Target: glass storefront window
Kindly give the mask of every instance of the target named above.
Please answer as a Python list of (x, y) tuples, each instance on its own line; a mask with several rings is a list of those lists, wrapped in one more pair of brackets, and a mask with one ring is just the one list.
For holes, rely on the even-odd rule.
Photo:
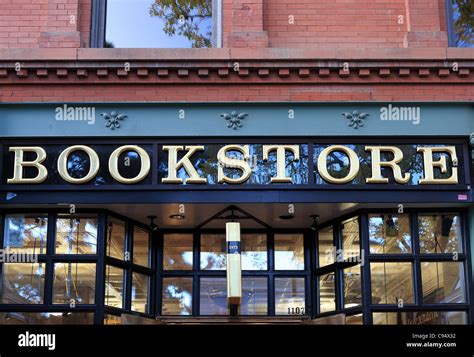
[(122, 323), (121, 316), (119, 316), (108, 314), (104, 314), (104, 319), (103, 321), (104, 325), (121, 325)]
[(322, 313), (336, 310), (336, 303), (335, 280), (335, 273), (332, 272), (328, 274), (320, 276), (319, 279), (319, 312)]
[(331, 226), (318, 231), (318, 254), (319, 260), (318, 268), (323, 267), (334, 263), (334, 259), (335, 251), (333, 233), (333, 227)]
[(229, 310), (227, 302), (227, 287), (226, 278), (206, 278), (200, 278), (200, 315), (229, 315)]
[(164, 234), (164, 245), (163, 270), (192, 270), (193, 266), (193, 234)]
[(149, 281), (149, 277), (143, 274), (132, 272), (132, 280), (131, 303), (131, 310), (144, 313), (148, 313), (148, 303)]
[(48, 220), (46, 215), (7, 215), (5, 218), (4, 245), (4, 249), (10, 253), (35, 254), (46, 254), (47, 228), (47, 224)]
[(200, 264), (201, 270), (226, 270), (226, 238), (224, 234), (201, 234), (201, 243)]
[(54, 263), (54, 270), (53, 295), (53, 304), (60, 304), (77, 305), (80, 304), (94, 304), (95, 300), (96, 263), (70, 263)]
[(55, 250), (56, 254), (96, 254), (97, 244), (97, 228), (98, 226), (97, 217), (77, 216), (71, 216), (59, 215), (56, 222), (56, 235)]
[(90, 312), (69, 312), (65, 313), (61, 312), (2, 312), (0, 315), (0, 325), (92, 325), (94, 321), (94, 313)]
[(342, 223), (342, 233), (343, 259), (346, 260), (353, 260), (360, 256), (360, 247), (359, 226), (359, 222), (358, 217), (354, 217)]
[(363, 304), (362, 303), (362, 297), (361, 274), (361, 266), (357, 265), (343, 270), (343, 274), (344, 278), (344, 308), (349, 308)]
[(413, 286), (413, 277), (412, 264), (404, 262), (388, 262), (384, 263), (370, 263), (371, 277), (372, 299), (372, 304), (395, 304), (397, 305), (401, 303), (406, 304), (414, 303)]
[(106, 269), (106, 280), (105, 301), (105, 305), (118, 308), (123, 308), (124, 279), (124, 271), (123, 269), (111, 266), (108, 265)]
[[(158, 2), (151, 0), (115, 0), (107, 2), (106, 19), (106, 39), (104, 47), (115, 48), (208, 48), (213, 47), (213, 0), (192, 1), (188, 0)], [(125, 32), (123, 25), (125, 21), (129, 24), (130, 30)]]
[(1, 295), (1, 304), (42, 304), (44, 294), (46, 263), (3, 263), (3, 273)]
[(461, 220), (459, 215), (451, 214), (420, 214), (418, 217), (418, 227), (421, 253), (449, 253), (462, 252), (462, 239)]
[(421, 262), (422, 279), (423, 299), (424, 304), (447, 303), (465, 303), (466, 301), (465, 280), (463, 263), (457, 262)]
[(279, 278), (275, 278), (274, 284), (275, 286), (275, 315), (302, 315), (306, 313), (305, 304), (305, 282), (304, 278), (288, 277), (283, 277)]
[(381, 312), (373, 313), (373, 324), (376, 325), (463, 325), (467, 324), (467, 313), (462, 311), (417, 311), (415, 312)]
[(162, 310), (162, 315), (177, 315), (184, 316), (192, 314), (192, 308), (193, 278), (183, 277), (172, 277), (168, 278), (163, 278)]
[(239, 315), (267, 315), (268, 311), (268, 281), (266, 277), (242, 277), (242, 298)]
[(348, 325), (363, 325), (363, 315), (361, 314), (355, 314), (357, 315), (353, 315), (345, 316), (345, 324)]
[(149, 246), (150, 236), (149, 232), (143, 229), (134, 226), (133, 241), (133, 263), (142, 266), (149, 267)]
[(408, 214), (369, 214), (369, 230), (370, 252), (372, 254), (377, 254), (382, 253), (387, 254), (412, 253), (412, 249), (410, 229), (410, 220)]
[(241, 250), (242, 270), (267, 270), (267, 234), (241, 234)]
[(110, 216), (108, 219), (106, 248), (107, 256), (109, 256), (117, 259), (124, 260), (125, 256), (125, 248), (126, 230), (126, 226), (125, 222), (116, 219)]
[(304, 270), (305, 265), (304, 262), (304, 240), (302, 234), (275, 234), (274, 240), (275, 262), (275, 270)]

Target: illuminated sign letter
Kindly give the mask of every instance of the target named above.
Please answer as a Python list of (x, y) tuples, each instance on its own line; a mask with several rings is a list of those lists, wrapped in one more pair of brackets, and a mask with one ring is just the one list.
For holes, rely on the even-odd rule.
[[(371, 153), (372, 173), (372, 177), (366, 179), (366, 183), (388, 183), (390, 179), (382, 177), (381, 168), (382, 166), (389, 167), (392, 169), (395, 181), (400, 184), (406, 184), (410, 179), (410, 173), (402, 174), (400, 166), (398, 165), (403, 159), (403, 152), (398, 147), (390, 146), (366, 146), (364, 150), (372, 152)], [(394, 156), (393, 160), (387, 161), (381, 161), (381, 151), (386, 152), (391, 152)]]
[(268, 161), (269, 152), (276, 151), (277, 167), (277, 176), (271, 178), (271, 183), (292, 183), (292, 178), (286, 176), (286, 156), (285, 158), (286, 151), (292, 152), (294, 156), (294, 161), (299, 161), (299, 145), (263, 145), (263, 160)]
[[(148, 154), (145, 150), (138, 146), (132, 145), (128, 145), (117, 148), (111, 155), (109, 159), (109, 170), (112, 177), (119, 182), (125, 184), (132, 184), (137, 183), (143, 180), (148, 174), (151, 168), (151, 162)], [(121, 154), (126, 151), (132, 151), (136, 152), (139, 156), (141, 160), (141, 168), (139, 173), (136, 177), (132, 178), (126, 178), (121, 175), (118, 168), (118, 161)]]
[[(13, 178), (7, 180), (7, 183), (12, 184), (29, 184), (33, 183), (37, 184), (45, 181), (48, 175), (48, 172), (45, 166), (41, 164), (47, 157), (46, 151), (40, 147), (12, 147), (8, 150), (14, 153), (14, 161)], [(38, 171), (37, 176), (33, 178), (23, 178), (23, 167), (35, 167)], [(24, 161), (24, 152), (34, 152), (36, 155), (36, 159), (33, 161)]]
[[(81, 184), (86, 183), (92, 179), (96, 176), (99, 170), (100, 164), (99, 158), (96, 152), (91, 148), (87, 146), (79, 145), (69, 147), (62, 152), (59, 157), (57, 165), (60, 176), (66, 181), (73, 184)], [(68, 168), (68, 159), (70, 154), (75, 151), (82, 151), (86, 153), (89, 157), (90, 162), (90, 166), (89, 171), (85, 177), (79, 178), (74, 178), (69, 175)]]
[[(319, 156), (317, 164), (318, 170), (319, 173), (324, 180), (330, 183), (339, 184), (344, 184), (352, 181), (357, 175), (359, 171), (360, 167), (359, 160), (355, 152), (351, 149), (345, 146), (339, 145), (333, 145), (335, 146), (330, 146), (324, 149)], [(327, 166), (327, 158), (333, 151), (337, 151), (345, 153), (349, 159), (350, 170), (346, 177), (340, 178), (336, 178), (332, 176), (328, 171)]]
[[(417, 152), (423, 152), (424, 172), (424, 178), (420, 179), (419, 182), (420, 185), (433, 184), (458, 184), (458, 171), (457, 167), (458, 159), (456, 154), (456, 150), (454, 146), (445, 146), (443, 147), (417, 147)], [(447, 173), (447, 167), (446, 156), (442, 155), (439, 160), (433, 162), (433, 153), (448, 153), (450, 156), (453, 163), (452, 171), (452, 175), (448, 178), (435, 178), (433, 168), (438, 167), (442, 173)]]
[[(162, 183), (180, 184), (184, 183), (197, 184), (203, 184), (207, 183), (207, 179), (200, 177), (195, 168), (192, 164), (189, 159), (195, 152), (204, 150), (204, 146), (186, 146), (185, 148), (182, 146), (163, 146), (163, 150), (168, 152), (168, 176), (162, 179)], [(189, 177), (190, 178), (178, 178), (177, 175), (178, 170), (183, 167)], [(178, 152), (184, 150), (189, 151), (178, 162), (177, 155), (178, 157)]]
[[(219, 163), (218, 170), (218, 183), (223, 183), (240, 184), (246, 182), (249, 178), (251, 174), (251, 170), (248, 161), (250, 157), (249, 150), (249, 145), (240, 146), (238, 145), (228, 145), (221, 148), (217, 154)], [(224, 167), (229, 168), (235, 168), (242, 171), (243, 175), (239, 178), (235, 178), (235, 179), (227, 177), (224, 173)], [(244, 155), (244, 160), (242, 160), (231, 158), (226, 155), (228, 151), (238, 151)]]

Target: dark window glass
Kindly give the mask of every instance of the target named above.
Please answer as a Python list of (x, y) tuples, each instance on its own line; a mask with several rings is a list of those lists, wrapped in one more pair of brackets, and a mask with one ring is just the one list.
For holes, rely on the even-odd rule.
[(76, 216), (68, 216), (66, 217), (61, 215), (57, 217), (56, 228), (56, 254), (95, 254), (97, 247), (97, 228), (98, 226), (96, 217)]
[(268, 311), (268, 283), (267, 278), (263, 277), (254, 278), (252, 277), (242, 277), (242, 301), (240, 307), (240, 315), (267, 315)]
[(46, 263), (3, 263), (3, 273), (1, 295), (1, 304), (42, 304), (43, 302), (45, 278), (45, 273)]
[(322, 313), (336, 310), (336, 306), (335, 283), (335, 273), (328, 273), (330, 274), (323, 275), (319, 277), (319, 303), (320, 313)]
[(226, 278), (200, 278), (200, 315), (228, 315), (229, 313), (228, 305), (227, 300), (227, 289)]
[(276, 234), (274, 238), (275, 249), (275, 270), (304, 270), (304, 240), (302, 234)]
[(138, 227), (134, 227), (133, 244), (133, 263), (142, 266), (149, 267), (149, 240), (150, 236), (149, 232)]
[(162, 315), (192, 315), (192, 292), (193, 278), (181, 277), (171, 277), (163, 279)]
[(462, 303), (466, 302), (464, 268), (463, 263), (457, 262), (422, 262), (421, 266), (422, 272), (423, 302), (427, 304), (442, 303)]
[(193, 1), (189, 0), (171, 1), (137, 0), (115, 0), (107, 2), (106, 33), (106, 42), (105, 47), (126, 48), (204, 48), (211, 47), (212, 33), (212, 0), (203, 0)]
[[(300, 161), (294, 161), (294, 155), (290, 152), (286, 152), (286, 176), (292, 178), (292, 183), (271, 183), (271, 178), (277, 176), (276, 157), (276, 152), (271, 152), (267, 161), (263, 161), (263, 145), (249, 144), (250, 157), (247, 161), (250, 167), (252, 172), (249, 178), (244, 184), (267, 185), (299, 185), (308, 183), (308, 145), (300, 145)], [(203, 151), (196, 152), (192, 157), (191, 161), (201, 177), (206, 178), (209, 185), (214, 185), (218, 183), (218, 170), (219, 164), (217, 158), (218, 151), (225, 145), (206, 145)], [(167, 177), (168, 173), (168, 154), (165, 152), (160, 155), (160, 163), (159, 168), (160, 178)], [(236, 179), (242, 177), (242, 171), (232, 167), (223, 167), (224, 174), (228, 177)], [(243, 154), (237, 151), (227, 151), (227, 156), (236, 160), (244, 160)], [(184, 168), (177, 171), (177, 177), (184, 179), (188, 177)], [(178, 153), (178, 161), (187, 153), (184, 150)]]
[(420, 253), (449, 253), (462, 252), (462, 239), (461, 220), (458, 215), (450, 214), (420, 214), (418, 217), (418, 225), (420, 245)]
[(39, 215), (7, 215), (5, 218), (5, 224), (4, 247), (9, 253), (26, 254), (46, 254), (47, 228), (47, 217)]
[(242, 270), (267, 270), (267, 238), (266, 234), (241, 234), (241, 250)]
[(463, 325), (467, 324), (467, 313), (460, 311), (447, 312), (443, 311), (417, 311), (415, 312), (381, 312), (373, 313), (373, 324), (376, 325)]
[(333, 241), (333, 227), (331, 226), (326, 228), (319, 231), (318, 234), (319, 248), (318, 246), (319, 263), (318, 267), (323, 267), (334, 263), (335, 248)]
[(0, 325), (92, 325), (94, 320), (94, 313), (90, 312), (66, 312), (68, 313), (58, 312), (2, 312), (0, 315)]
[(145, 275), (139, 273), (133, 272), (132, 275), (132, 280), (131, 303), (131, 310), (144, 313), (148, 313), (148, 304), (149, 282), (149, 277)]
[(95, 300), (96, 263), (54, 263), (54, 270), (53, 297), (53, 304), (66, 304), (70, 305), (87, 304), (94, 304)]
[[(405, 185), (418, 185), (418, 180), (424, 176), (423, 154), (416, 151), (420, 145), (404, 145), (395, 145), (403, 152), (403, 160), (399, 163), (402, 173), (410, 173), (410, 181)], [(365, 150), (365, 145), (343, 144), (347, 147), (353, 150), (359, 158), (360, 165), (360, 169), (357, 175), (348, 185), (366, 185), (366, 178), (371, 177), (371, 169), (370, 152)], [(343, 178), (348, 175), (350, 168), (348, 156), (344, 153), (339, 151), (334, 151), (327, 157), (327, 168), (330, 175), (335, 178)], [(452, 174), (452, 158), (446, 153), (433, 153), (433, 159), (438, 160), (442, 157), (446, 157), (447, 169), (445, 173), (438, 169), (434, 169), (434, 178), (449, 178)], [(317, 184), (324, 185), (330, 184), (323, 179), (317, 170), (317, 161), (322, 151), (330, 145), (315, 144), (314, 151), (314, 157), (315, 169), (314, 176)], [(393, 172), (390, 168), (382, 167), (382, 176), (389, 179), (389, 184), (396, 184), (393, 177)], [(385, 152), (381, 152), (381, 161), (388, 161), (393, 159), (393, 154)], [(458, 167), (462, 167), (462, 151), (460, 147), (456, 147), (458, 155)], [(463, 183), (463, 175), (459, 175), (459, 184)], [(437, 144), (428, 144), (425, 146), (441, 146)]]
[(123, 301), (124, 279), (124, 271), (123, 269), (111, 266), (107, 266), (106, 273), (106, 279), (105, 302), (106, 305), (118, 308), (123, 308)]
[(125, 248), (126, 230), (126, 226), (125, 222), (109, 217), (108, 221), (107, 232), (107, 243), (106, 247), (108, 256), (123, 260), (125, 259)]
[(369, 229), (370, 251), (371, 254), (380, 253), (390, 254), (405, 253), (411, 253), (412, 251), (410, 228), (410, 222), (409, 215), (405, 214), (369, 214)]
[(202, 270), (226, 270), (226, 238), (224, 234), (201, 234), (201, 241), (200, 266)]
[(388, 263), (370, 263), (371, 273), (372, 303), (375, 304), (407, 304), (414, 303), (413, 288), (413, 277), (412, 264), (403, 262), (392, 262)]
[(305, 308), (305, 282), (304, 278), (284, 278), (275, 278), (275, 315), (301, 315), (306, 313)]
[(193, 234), (164, 234), (164, 247), (163, 270), (192, 270), (193, 264)]
[[(122, 185), (112, 177), (108, 169), (109, 157), (120, 145), (106, 145), (87, 145), (97, 153), (100, 163), (98, 174), (85, 185), (97, 186), (104, 185)], [(70, 145), (41, 145), (47, 151), (47, 159), (42, 163), (48, 171), (49, 175), (42, 185), (60, 185), (71, 186), (71, 184), (65, 181), (58, 173), (57, 161), (60, 154)], [(84, 151), (72, 151), (68, 158), (67, 169), (70, 176), (74, 178), (83, 178), (88, 174), (90, 167), (90, 158)], [(118, 169), (121, 175), (126, 178), (133, 178), (137, 176), (141, 169), (141, 160), (137, 153), (133, 151), (125, 151), (119, 156), (118, 163)], [(13, 177), (14, 157), (14, 153), (6, 151), (4, 154), (4, 161), (5, 173), (3, 178), (5, 184), (7, 179)], [(37, 176), (37, 169), (33, 167), (24, 167), (24, 178), (31, 178)], [(80, 120), (66, 122), (68, 126), (75, 130), (86, 124)], [(139, 146), (147, 152), (151, 160), (153, 160), (152, 151), (152, 145), (148, 144), (140, 144)], [(25, 160), (29, 161), (37, 159), (35, 153), (25, 153)], [(151, 184), (151, 172), (139, 183), (142, 184)], [(107, 122), (97, 113), (97, 118), (92, 116), (91, 119)], [(110, 115), (117, 113), (110, 112)]]

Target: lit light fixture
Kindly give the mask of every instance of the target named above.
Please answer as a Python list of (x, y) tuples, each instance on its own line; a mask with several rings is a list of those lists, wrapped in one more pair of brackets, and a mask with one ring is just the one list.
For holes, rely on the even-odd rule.
[(159, 227), (158, 226), (158, 225), (154, 223), (154, 220), (158, 217), (154, 216), (147, 216), (148, 219), (150, 219), (150, 223), (149, 227), (151, 231), (157, 231)]
[(185, 215), (179, 214), (173, 214), (169, 216), (170, 219), (179, 220), (183, 220), (185, 219)]
[(319, 215), (317, 215), (313, 214), (313, 215), (308, 216), (313, 219), (313, 221), (310, 227), (311, 230), (316, 231), (318, 230), (318, 225), (317, 220), (319, 217)]

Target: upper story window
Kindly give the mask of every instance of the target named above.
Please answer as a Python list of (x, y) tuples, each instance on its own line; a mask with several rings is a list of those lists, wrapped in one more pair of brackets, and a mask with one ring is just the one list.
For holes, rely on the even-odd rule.
[(474, 10), (471, 0), (447, 0), (447, 4), (449, 43), (451, 47), (455, 47), (474, 48), (474, 35), (473, 31), (474, 23)]
[(104, 40), (97, 43), (97, 47), (118, 48), (202, 48), (219, 47), (218, 34), (218, 25), (221, 0), (108, 0), (102, 6), (102, 25), (105, 29), (101, 35)]

